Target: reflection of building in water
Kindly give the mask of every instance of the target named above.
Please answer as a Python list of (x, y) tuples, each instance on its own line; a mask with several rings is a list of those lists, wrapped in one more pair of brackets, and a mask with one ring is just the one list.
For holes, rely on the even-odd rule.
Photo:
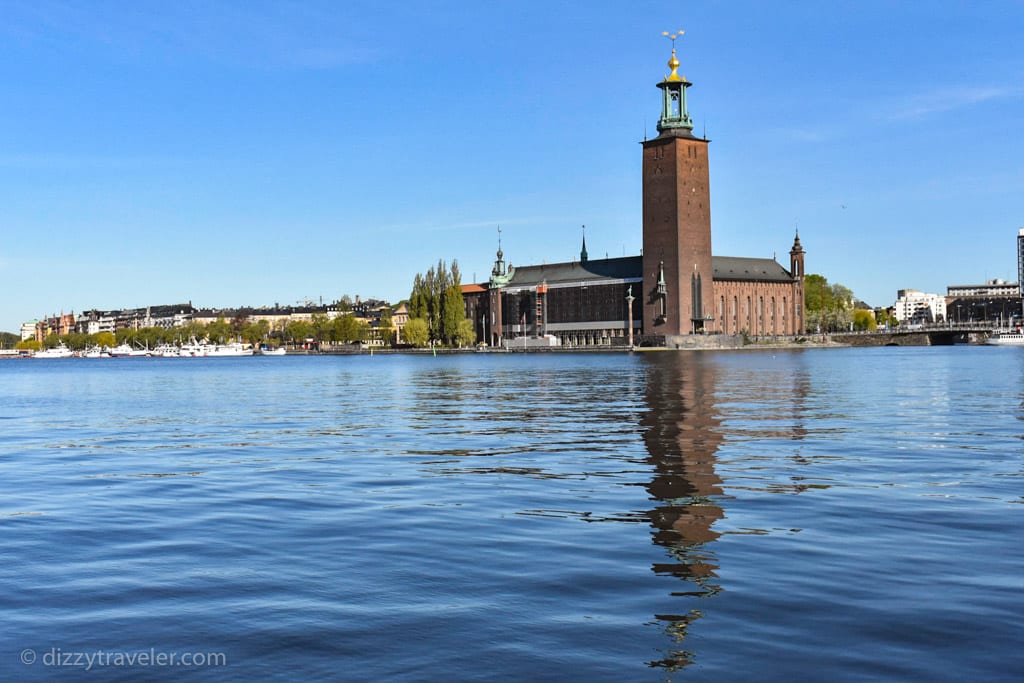
[[(720, 535), (711, 527), (725, 515), (715, 498), (721, 495), (721, 480), (715, 472), (715, 454), (722, 439), (714, 403), (714, 365), (710, 358), (702, 354), (657, 353), (643, 355), (648, 367), (645, 394), (647, 411), (641, 419), (645, 444), (655, 476), (646, 486), (657, 506), (648, 513), (654, 542), (667, 549), (670, 560), (651, 567), (657, 574), (674, 576), (686, 582), (687, 587), (672, 594), (688, 600), (713, 596), (720, 590), (716, 582), (717, 559), (708, 544)], [(701, 616), (701, 610), (695, 607), (684, 613), (656, 615), (677, 644), (662, 660), (651, 664), (672, 669), (680, 668), (692, 662), (693, 655), (680, 647), (690, 623)]]

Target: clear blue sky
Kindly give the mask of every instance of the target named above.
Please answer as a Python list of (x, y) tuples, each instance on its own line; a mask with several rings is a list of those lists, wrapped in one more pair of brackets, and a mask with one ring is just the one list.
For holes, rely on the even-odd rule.
[(501, 224), (506, 258), (514, 264), (569, 260), (578, 253), (583, 223), (591, 258), (639, 254), (641, 242), (640, 140), (654, 133), (670, 45), (660, 32), (686, 29), (678, 47), (697, 131), (710, 137), (713, 249), (719, 255), (786, 258), (796, 224), (807, 252), (807, 269), (846, 285), (871, 305), (891, 304), (899, 287), (944, 293), (947, 285), (1016, 278), (1015, 236), (1024, 221), (1024, 2), (925, 2), (599, 2), (300, 1), (0, 2), (0, 330), (16, 331), (22, 321), (54, 313), (192, 301), (197, 306), (259, 305), (352, 295), (398, 300), (407, 296), (413, 275), (440, 259), (458, 259), (466, 280), (487, 277)]

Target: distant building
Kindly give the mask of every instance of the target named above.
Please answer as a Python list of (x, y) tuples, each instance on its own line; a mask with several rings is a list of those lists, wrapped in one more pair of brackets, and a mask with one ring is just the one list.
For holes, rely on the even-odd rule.
[(992, 279), (981, 285), (956, 285), (947, 287), (946, 307), (952, 322), (975, 322), (980, 321), (997, 322), (1008, 321), (1021, 317), (1021, 300), (1019, 283), (1009, 283), (999, 279)]
[(893, 313), (896, 320), (903, 324), (914, 324), (940, 322), (946, 320), (946, 299), (943, 295), (926, 293), (912, 289), (899, 290)]
[(992, 279), (981, 285), (952, 285), (947, 287), (947, 298), (968, 297), (994, 297), (1019, 296), (1020, 290), (1019, 284), (1015, 282), (1008, 283), (1000, 279)]
[(23, 341), (37, 338), (36, 337), (36, 330), (39, 320), (34, 320), (22, 323), (20, 330), (20, 336)]

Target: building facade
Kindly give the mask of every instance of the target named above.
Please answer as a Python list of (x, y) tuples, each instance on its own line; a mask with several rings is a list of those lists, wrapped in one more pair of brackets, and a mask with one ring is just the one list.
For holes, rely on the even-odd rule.
[(894, 307), (894, 316), (900, 324), (920, 324), (946, 321), (946, 299), (942, 295), (927, 293), (912, 289), (898, 290), (897, 297)]

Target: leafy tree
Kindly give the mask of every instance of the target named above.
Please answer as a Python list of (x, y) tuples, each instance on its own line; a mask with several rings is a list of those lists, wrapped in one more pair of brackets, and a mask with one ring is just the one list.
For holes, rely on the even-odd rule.
[(319, 342), (330, 340), (333, 327), (332, 321), (323, 313), (315, 313), (311, 316), (310, 323), (312, 330), (312, 336)]
[(383, 308), (378, 326), (378, 332), (381, 340), (384, 344), (389, 346), (393, 343), (394, 337), (394, 329), (391, 308)]
[(285, 336), (295, 342), (303, 342), (307, 339), (313, 336), (313, 330), (312, 326), (309, 322), (302, 320), (293, 320), (288, 322), (285, 328)]
[(858, 309), (853, 311), (852, 317), (854, 330), (861, 331), (872, 331), (877, 329), (877, 323), (873, 311), (864, 309)]
[(42, 348), (46, 349), (55, 348), (60, 343), (60, 339), (56, 333), (51, 333), (45, 337), (42, 343)]
[(117, 345), (115, 334), (108, 331), (106, 332), (101, 332), (97, 333), (92, 336), (92, 343), (97, 346), (111, 348)]
[(364, 333), (361, 325), (361, 321), (351, 314), (345, 314), (337, 317), (333, 322), (333, 340), (346, 343), (361, 341)]
[(408, 313), (410, 319), (415, 318), (426, 319), (428, 315), (426, 294), (422, 275), (418, 272), (414, 278), (413, 287), (407, 307)]
[(877, 326), (884, 326), (890, 328), (898, 326), (898, 322), (894, 315), (890, 314), (888, 310), (884, 309), (878, 309), (875, 314)]
[(0, 332), (0, 348), (14, 348), (21, 339), (19, 335), (7, 332)]
[(448, 285), (444, 292), (442, 303), (441, 337), (447, 344), (455, 344), (459, 342), (460, 325), (465, 316), (465, 309), (461, 290), (460, 277), (457, 263), (453, 261)]
[(805, 277), (804, 288), (806, 317), (809, 330), (834, 331), (848, 329), (853, 319), (853, 295), (851, 289), (839, 284), (829, 284), (824, 276), (817, 274), (810, 274)]
[(475, 326), (472, 320), (468, 318), (463, 318), (459, 323), (456, 337), (459, 347), (470, 346), (474, 345), (477, 340)]
[(234, 330), (231, 324), (226, 321), (224, 317), (218, 317), (214, 322), (207, 325), (204, 330), (207, 337), (212, 341), (216, 343), (225, 343), (234, 337)]
[(244, 340), (256, 346), (263, 342), (269, 333), (270, 329), (269, 323), (265, 320), (259, 320), (259, 321), (247, 323), (240, 333)]
[(20, 350), (27, 350), (36, 351), (40, 350), (42, 346), (40, 342), (33, 339), (20, 340), (15, 346), (15, 349)]
[(422, 318), (410, 318), (407, 322), (404, 328), (404, 335), (406, 342), (414, 346), (421, 347), (427, 345), (429, 338), (429, 327), (427, 321)]

